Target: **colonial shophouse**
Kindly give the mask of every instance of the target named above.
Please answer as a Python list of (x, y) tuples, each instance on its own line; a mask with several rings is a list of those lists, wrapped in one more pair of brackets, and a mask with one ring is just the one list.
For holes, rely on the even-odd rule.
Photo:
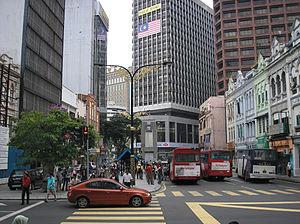
[[(272, 44), (270, 59), (265, 59), (259, 54), (257, 67), (249, 72), (244, 76), (241, 72), (238, 72), (235, 83), (232, 78), (229, 81), (228, 91), (226, 93), (226, 116), (227, 138), (227, 146), (232, 146), (232, 141), (235, 141), (235, 150), (246, 148), (268, 148), (278, 151), (278, 174), (286, 174), (286, 167), (289, 160), (292, 165), (292, 171), (294, 176), (300, 176), (299, 162), (300, 134), (300, 33), (300, 23), (297, 19), (294, 23), (290, 41), (285, 44), (280, 43), (275, 37)], [(235, 130), (235, 135), (232, 134), (232, 130)]]
[(256, 110), (255, 109), (256, 131), (256, 148), (263, 149), (269, 149), (268, 124), (269, 115), (268, 117), (269, 99), (269, 95), (268, 97), (269, 89), (267, 79), (266, 67), (266, 63), (265, 60), (261, 54), (259, 54), (258, 59), (257, 68), (255, 74), (253, 78), (254, 86), (255, 106)]
[[(255, 113), (254, 92), (252, 78), (254, 74), (254, 70), (251, 70), (244, 76), (241, 71), (239, 71), (236, 78), (236, 82), (235, 83), (231, 77), (229, 83), (228, 90), (226, 93), (226, 102), (227, 108), (226, 112), (227, 126), (227, 140), (229, 140), (228, 145), (232, 147), (232, 141), (234, 141), (235, 148), (236, 150), (243, 149), (254, 148), (256, 147), (255, 130)], [(233, 135), (232, 130), (236, 131)]]
[(279, 152), (279, 172), (284, 175), (286, 171), (285, 167), (289, 160), (292, 164), (294, 175), (300, 175), (299, 168), (299, 157), (300, 135), (300, 130), (298, 125), (300, 125), (300, 79), (299, 75), (300, 63), (300, 24), (299, 20), (295, 20), (293, 27), (293, 30), (291, 34), (291, 39), (288, 43), (284, 44), (279, 43), (277, 39), (274, 39), (271, 51), (271, 56), (268, 61), (266, 72), (268, 76), (268, 81), (270, 88), (270, 98), (269, 117), (270, 127), (269, 131), (270, 147), (276, 150)]

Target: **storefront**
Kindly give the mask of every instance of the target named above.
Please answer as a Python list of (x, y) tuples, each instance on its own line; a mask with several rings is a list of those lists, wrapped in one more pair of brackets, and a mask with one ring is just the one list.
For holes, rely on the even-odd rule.
[(293, 142), (291, 138), (287, 139), (283, 139), (279, 140), (272, 139), (274, 140), (270, 140), (270, 145), (271, 149), (276, 150), (278, 153), (278, 162), (277, 173), (280, 175), (286, 175), (287, 173), (287, 163), (290, 161), (292, 161), (293, 147)]

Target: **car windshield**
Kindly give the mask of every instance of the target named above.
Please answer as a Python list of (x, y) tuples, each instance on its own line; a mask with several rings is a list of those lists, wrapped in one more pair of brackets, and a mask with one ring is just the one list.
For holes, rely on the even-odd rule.
[(24, 173), (24, 171), (20, 170), (16, 171), (15, 170), (15, 175), (23, 175)]
[(230, 155), (229, 152), (212, 152), (211, 155), (211, 159), (216, 160), (228, 160), (230, 159)]

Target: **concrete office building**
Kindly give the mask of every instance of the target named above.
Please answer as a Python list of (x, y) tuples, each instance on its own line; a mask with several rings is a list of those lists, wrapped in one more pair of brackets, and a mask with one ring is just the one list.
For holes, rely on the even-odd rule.
[(1, 1), (0, 6), (0, 28), (1, 32), (0, 39), (0, 53), (8, 55), (13, 58), (14, 63), (21, 66), (20, 111), (35, 111), (48, 112), (51, 106), (61, 104), (62, 78), (63, 44), (64, 28), (64, 14), (65, 0), (10, 0), (8, 1)]
[(151, 70), (137, 81), (134, 86), (134, 112), (146, 112), (151, 115), (143, 117), (142, 145), (136, 145), (141, 147), (146, 160), (161, 158), (165, 158), (172, 149), (179, 146), (198, 147), (198, 119), (199, 107), (206, 99), (215, 94), (215, 77), (212, 9), (199, 0), (160, 0), (156, 1), (150, 0), (133, 0), (133, 71), (144, 65), (172, 61), (174, 65), (164, 66)]
[(217, 94), (224, 94), (227, 89), (229, 78), (236, 73), (237, 70), (241, 70), (244, 74), (250, 70), (257, 60), (259, 52), (265, 57), (271, 56), (271, 46), (273, 38), (276, 36), (279, 42), (284, 43), (288, 41), (292, 25), (295, 19), (300, 17), (300, 4), (299, 0), (290, 0), (286, 1), (278, 0), (214, 0), (214, 9), (215, 41), (217, 72)]
[(200, 107), (199, 126), (199, 144), (201, 148), (205, 150), (216, 149), (226, 149), (226, 135), (223, 134), (226, 132), (225, 127), (225, 101), (224, 96), (214, 96), (205, 101)]
[(106, 119), (106, 68), (104, 67), (94, 66), (94, 63), (102, 64), (106, 64), (107, 60), (107, 34), (109, 26), (108, 18), (99, 1), (97, 0), (66, 0), (65, 21), (64, 44), (63, 84), (68, 88), (78, 94), (90, 95), (89, 94), (94, 95), (96, 100), (98, 109), (101, 114), (101, 119)]
[(129, 93), (129, 79), (128, 74), (123, 74), (124, 70), (119, 68), (118, 69), (114, 68), (109, 68), (107, 72), (107, 96), (108, 108), (112, 109), (112, 111), (116, 111), (113, 109), (119, 109), (122, 111), (129, 111), (130, 100)]

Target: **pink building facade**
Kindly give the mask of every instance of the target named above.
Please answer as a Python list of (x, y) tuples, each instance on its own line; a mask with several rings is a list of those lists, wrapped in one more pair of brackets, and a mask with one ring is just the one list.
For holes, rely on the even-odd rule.
[(200, 106), (199, 127), (199, 140), (200, 148), (208, 149), (226, 149), (226, 142), (225, 119), (225, 101), (224, 96), (213, 96), (208, 99)]

